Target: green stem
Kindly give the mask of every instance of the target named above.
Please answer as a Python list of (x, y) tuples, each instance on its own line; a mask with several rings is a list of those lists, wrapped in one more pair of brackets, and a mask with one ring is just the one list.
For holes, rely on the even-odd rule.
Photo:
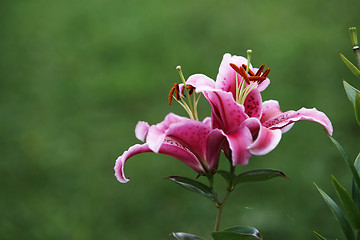
[(222, 201), (218, 207), (218, 210), (216, 220), (214, 231), (216, 232), (219, 231), (221, 219), (223, 208), (231, 192), (232, 191), (227, 190), (226, 196), (225, 196), (223, 201)]
[[(223, 208), (229, 197), (229, 196), (233, 189), (232, 180), (230, 180), (227, 185), (227, 189), (226, 194), (222, 202), (220, 204), (218, 201), (217, 206), (218, 210), (216, 219), (214, 231), (216, 232), (219, 231), (222, 214)], [(235, 171), (235, 167), (233, 166), (231, 160), (230, 163), (230, 173), (233, 175)]]
[(358, 69), (360, 69), (360, 49), (358, 48), (356, 49), (354, 49), (355, 55), (357, 61)]

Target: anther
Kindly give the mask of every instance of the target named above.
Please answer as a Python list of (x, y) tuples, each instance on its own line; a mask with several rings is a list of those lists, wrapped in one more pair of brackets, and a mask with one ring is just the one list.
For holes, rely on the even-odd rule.
[(256, 73), (255, 76), (260, 76), (264, 68), (264, 64), (262, 64)]
[(244, 68), (240, 67), (240, 68), (234, 64), (232, 63), (230, 63), (230, 66), (238, 73), (242, 76), (247, 84), (250, 84), (249, 79)]
[(168, 99), (169, 105), (171, 105), (173, 96), (175, 93), (175, 97), (178, 101), (182, 98), (180, 98), (179, 88), (178, 84), (175, 83), (173, 87), (173, 89), (172, 87), (169, 93)]
[(189, 91), (190, 96), (194, 91), (195, 89), (196, 88), (191, 85), (187, 85), (187, 87), (186, 87)]
[[(255, 75), (249, 67), (249, 71), (248, 69), (249, 72), (248, 72), (250, 76), (254, 76)], [(247, 66), (246, 64), (242, 64), (242, 66), (246, 72)]]
[(261, 76), (261, 77), (265, 77), (266, 78), (270, 71), (270, 68), (266, 69), (265, 71)]

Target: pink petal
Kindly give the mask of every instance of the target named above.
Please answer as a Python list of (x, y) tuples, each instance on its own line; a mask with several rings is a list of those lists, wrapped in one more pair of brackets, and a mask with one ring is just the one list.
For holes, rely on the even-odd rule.
[(296, 111), (288, 111), (284, 113), (278, 115), (269, 119), (263, 123), (263, 126), (267, 127), (271, 129), (279, 129), (283, 128), (288, 125), (298, 121), (305, 120), (313, 121), (318, 123), (325, 127), (326, 130), (329, 135), (332, 135), (333, 131), (333, 128), (331, 123), (327, 116), (322, 112), (319, 111), (315, 108), (310, 109), (302, 108), (301, 109), (295, 112)]
[(164, 121), (161, 122), (155, 125), (153, 125), (149, 128), (146, 141), (149, 145), (150, 149), (151, 149), (155, 152), (158, 152), (166, 136), (165, 131), (173, 124), (184, 121), (189, 120), (188, 118), (178, 116), (178, 115), (171, 113), (170, 113), (165, 117)]
[(282, 134), (281, 130), (279, 129), (271, 130), (262, 126), (258, 118), (248, 118), (243, 124), (248, 127), (251, 132), (254, 139), (255, 139), (253, 143), (248, 148), (251, 154), (258, 155), (264, 155), (268, 153), (274, 149), (278, 144), (280, 141)]
[(246, 165), (248, 163), (250, 156), (251, 158), (251, 154), (248, 149), (248, 148), (253, 141), (253, 139), (250, 131), (247, 127), (243, 126), (239, 126), (235, 131), (230, 134), (226, 134), (226, 137), (228, 141), (229, 147), (231, 149), (232, 153), (232, 161), (234, 166), (238, 164), (242, 165)]
[(135, 131), (135, 136), (141, 141), (145, 141), (147, 135), (150, 127), (148, 123), (143, 121), (139, 121), (136, 126)]
[[(247, 59), (243, 57), (239, 56), (232, 56), (228, 53), (225, 53), (223, 57), (222, 61), (220, 65), (218, 74), (216, 80), (216, 86), (215, 84), (216, 89), (220, 89), (227, 92), (231, 92), (235, 98), (236, 84), (236, 74), (237, 74), (234, 69), (230, 66), (230, 62), (240, 67), (243, 63), (247, 65)], [(241, 77), (238, 73), (238, 80), (239, 82), (242, 77)]]
[(148, 152), (152, 152), (148, 146), (147, 144), (139, 145), (141, 144), (137, 144), (133, 146), (132, 146), (119, 157), (117, 158), (114, 169), (117, 180), (122, 183), (125, 183), (129, 181), (129, 179), (125, 177), (124, 170), (124, 165), (127, 160), (128, 159), (133, 156), (140, 153)]
[(213, 129), (210, 133), (207, 138), (206, 143), (206, 158), (210, 171), (211, 171), (218, 168), (220, 154), (223, 144), (225, 140), (225, 137), (224, 132), (218, 129)]
[(261, 117), (262, 107), (262, 100), (260, 92), (255, 88), (249, 93), (245, 100), (244, 105), (246, 114), (250, 117), (260, 118)]
[(257, 87), (257, 89), (261, 92), (265, 90), (268, 86), (270, 83), (270, 81), (267, 77), (265, 80), (260, 83)]
[(207, 98), (212, 108), (213, 128), (220, 126), (225, 132), (229, 131), (234, 128), (238, 127), (244, 120), (248, 118), (247, 114), (244, 111), (244, 106), (237, 103), (234, 99), (231, 93), (225, 92), (220, 90), (216, 90), (208, 93)]
[(274, 100), (267, 100), (269, 101), (264, 101), (262, 104), (262, 113), (261, 122), (263, 123), (272, 118), (283, 113), (280, 109), (280, 107), (278, 101)]
[[(175, 141), (171, 139), (165, 139), (165, 141), (160, 148), (159, 153), (171, 156), (181, 161), (190, 167), (197, 172), (204, 172), (204, 170), (194, 154), (190, 152)], [(125, 183), (129, 181), (129, 179), (125, 177), (124, 170), (124, 166), (126, 161), (131, 157), (139, 153), (152, 152), (152, 151), (147, 144), (136, 144), (123, 153), (116, 161), (114, 169), (115, 171), (115, 175), (118, 181), (122, 183)]]
[(170, 138), (175, 139), (182, 145), (196, 155), (198, 159), (205, 160), (206, 158), (206, 140), (211, 130), (211, 128), (204, 123), (196, 120), (189, 119), (189, 120), (174, 124), (166, 131), (166, 136)]
[(207, 90), (211, 90), (215, 88), (215, 81), (205, 75), (201, 74), (193, 74), (195, 75), (191, 75), (186, 82), (186, 84), (195, 87), (196, 92), (201, 92)]

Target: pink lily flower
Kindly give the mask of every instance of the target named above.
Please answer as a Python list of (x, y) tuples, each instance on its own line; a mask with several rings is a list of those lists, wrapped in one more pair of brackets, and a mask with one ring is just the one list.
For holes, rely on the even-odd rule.
[(131, 147), (120, 156), (117, 160), (114, 168), (116, 177), (119, 182), (125, 183), (130, 180), (124, 176), (124, 164), (129, 158), (137, 154), (147, 152), (152, 152), (159, 153), (171, 156), (181, 161), (200, 174), (208, 172), (214, 173), (217, 168), (219, 161), (219, 157), (222, 145), (225, 139), (221, 130), (211, 128), (209, 123), (210, 119), (206, 118), (203, 122), (183, 117), (170, 113), (165, 118), (163, 122), (150, 126), (147, 122), (139, 121), (135, 129), (135, 134), (138, 139), (146, 142), (143, 144), (137, 144)]
[(297, 111), (292, 111), (282, 112), (277, 101), (271, 100), (263, 102), (260, 93), (269, 85), (270, 81), (267, 77), (269, 69), (262, 73), (263, 65), (258, 70), (249, 65), (249, 74), (244, 70), (248, 67), (243, 65), (247, 61), (244, 57), (232, 56), (229, 54), (225, 54), (221, 63), (217, 77), (216, 82), (203, 74), (196, 74), (189, 77), (186, 84), (195, 87), (195, 92), (202, 92), (210, 104), (212, 109), (211, 116), (213, 128), (222, 129), (225, 134), (227, 141), (224, 145), (223, 149), (226, 156), (232, 160), (234, 166), (238, 164), (243, 165), (247, 164), (251, 155), (263, 155), (268, 153), (274, 149), (280, 141), (282, 134), (290, 129), (295, 122), (303, 120), (308, 120), (316, 122), (324, 126), (328, 134), (332, 135), (333, 129), (330, 121), (326, 115), (314, 108), (310, 109), (302, 108)]

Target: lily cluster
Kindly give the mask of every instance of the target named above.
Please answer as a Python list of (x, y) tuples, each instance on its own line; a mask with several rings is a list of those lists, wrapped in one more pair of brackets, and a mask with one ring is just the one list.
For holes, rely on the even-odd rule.
[[(319, 123), (324, 127), (328, 135), (332, 135), (333, 129), (330, 121), (326, 115), (315, 108), (310, 109), (302, 108), (296, 112), (292, 110), (284, 112), (280, 110), (279, 103), (275, 100), (262, 101), (261, 92), (267, 88), (270, 83), (268, 76), (270, 69), (264, 70), (264, 65), (254, 69), (249, 58), (227, 54), (223, 55), (216, 81), (202, 74), (191, 75), (186, 82), (179, 67), (178, 69), (183, 83), (174, 85), (170, 92), (169, 103), (174, 99), (182, 105), (190, 116), (185, 118), (170, 112), (161, 123), (150, 125), (146, 122), (140, 120), (135, 129), (135, 136), (144, 143), (132, 146), (117, 159), (114, 170), (118, 181), (124, 183), (129, 181), (124, 172), (124, 164), (131, 157), (140, 153), (149, 152), (159, 153), (171, 156), (183, 162), (201, 175), (215, 174), (219, 164), (220, 153), (224, 152), (233, 167), (247, 164), (252, 155), (265, 155), (274, 149), (279, 143), (283, 133), (291, 129), (296, 121), (307, 120)], [(205, 97), (211, 107), (211, 115), (200, 122), (196, 108), (201, 94)]]

